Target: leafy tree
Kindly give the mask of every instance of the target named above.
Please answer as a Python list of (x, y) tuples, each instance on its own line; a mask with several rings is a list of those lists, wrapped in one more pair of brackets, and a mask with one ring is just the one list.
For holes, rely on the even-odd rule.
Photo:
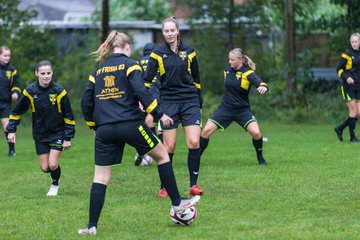
[[(171, 10), (167, 0), (134, 0), (130, 1), (126, 0), (109, 0), (110, 21), (131, 20), (154, 20), (157, 22), (161, 22), (164, 18), (168, 17)], [(99, 11), (95, 14), (95, 18), (100, 20), (100, 12), (101, 10), (99, 5)]]
[(38, 14), (33, 10), (28, 10), (22, 11), (17, 8), (20, 1), (18, 0), (9, 1), (5, 0), (0, 0), (0, 20), (2, 24), (0, 26), (0, 37), (1, 43), (10, 47), (12, 51), (12, 63), (17, 67), (21, 80), (21, 86), (23, 87), (34, 79), (34, 66), (38, 60), (48, 59), (56, 63), (56, 43), (55, 39), (49, 30), (45, 28), (41, 29), (37, 29), (30, 25), (29, 24), (29, 20)]

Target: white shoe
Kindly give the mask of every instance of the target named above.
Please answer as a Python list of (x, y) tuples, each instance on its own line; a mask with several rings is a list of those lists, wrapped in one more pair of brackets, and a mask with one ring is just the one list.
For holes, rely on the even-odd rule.
[(49, 192), (48, 190), (47, 196), (57, 196), (58, 191), (59, 187), (59, 185), (55, 185), (51, 184), (50, 187)]
[(78, 232), (79, 235), (96, 235), (97, 231), (97, 229), (94, 225), (93, 227), (89, 228), (91, 229), (87, 228), (79, 229)]
[(183, 198), (181, 201), (179, 206), (173, 206), (174, 209), (176, 213), (182, 212), (188, 208), (192, 206), (196, 205), (196, 203), (200, 200), (200, 196), (198, 195), (195, 196), (191, 198)]

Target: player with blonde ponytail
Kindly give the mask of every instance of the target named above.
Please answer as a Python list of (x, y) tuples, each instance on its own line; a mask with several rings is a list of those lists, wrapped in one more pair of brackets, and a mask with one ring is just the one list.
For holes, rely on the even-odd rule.
[(260, 94), (264, 94), (268, 91), (268, 87), (266, 83), (262, 81), (254, 71), (256, 67), (252, 59), (243, 53), (242, 49), (236, 48), (229, 52), (228, 58), (229, 67), (226, 68), (224, 72), (225, 80), (225, 91), (220, 105), (207, 122), (201, 134), (200, 144), (201, 154), (204, 152), (208, 145), (210, 136), (218, 129), (224, 130), (234, 121), (244, 128), (252, 137), (252, 142), (256, 152), (259, 165), (266, 165), (267, 163), (263, 156), (262, 150), (263, 146), (263, 141), (259, 126), (256, 119), (251, 111), (248, 96), (250, 91), (250, 87), (254, 85)]

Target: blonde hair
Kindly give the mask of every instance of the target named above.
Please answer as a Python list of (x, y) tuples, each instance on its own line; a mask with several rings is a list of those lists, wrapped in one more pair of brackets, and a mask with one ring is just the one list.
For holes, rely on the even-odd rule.
[(253, 70), (257, 69), (256, 68), (256, 64), (252, 61), (252, 59), (245, 54), (242, 50), (241, 48), (236, 48), (230, 51), (230, 53), (234, 55), (239, 59), (241, 59), (244, 65), (249, 67)]
[(351, 34), (350, 39), (355, 36), (356, 38), (357, 36), (360, 40), (360, 33), (356, 33), (358, 32)]
[(0, 46), (0, 53), (1, 55), (4, 51), (9, 50), (11, 49), (5, 45), (1, 45), (3, 46)]
[(174, 23), (176, 28), (178, 30), (177, 41), (177, 45), (176, 52), (177, 54), (178, 50), (181, 40), (180, 33), (179, 24), (177, 20), (174, 16), (172, 16), (170, 17), (165, 19), (162, 24), (162, 31), (164, 28), (165, 23), (170, 22)]
[(92, 55), (96, 55), (96, 61), (100, 62), (104, 61), (109, 52), (113, 52), (114, 48), (118, 47), (122, 49), (124, 48), (126, 44), (130, 44), (131, 46), (131, 41), (129, 37), (124, 33), (113, 30), (108, 36), (106, 40), (101, 44), (97, 51), (91, 53)]

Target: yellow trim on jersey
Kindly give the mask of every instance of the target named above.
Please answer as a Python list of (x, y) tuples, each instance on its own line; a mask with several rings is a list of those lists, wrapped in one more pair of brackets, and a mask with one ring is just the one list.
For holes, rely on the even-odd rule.
[(199, 83), (193, 82), (193, 83), (196, 87), (197, 89), (201, 90), (201, 85)]
[(345, 71), (342, 69), (341, 68), (338, 72), (338, 76), (341, 77), (341, 74)]
[(89, 75), (89, 79), (88, 80), (95, 84), (96, 83), (96, 79), (91, 75)]
[(224, 82), (226, 78), (227, 75), (225, 70), (224, 72)]
[(64, 118), (64, 121), (66, 124), (75, 125), (75, 120), (69, 120), (71, 119)]
[(196, 52), (195, 51), (193, 52), (192, 53), (188, 55), (188, 71), (191, 75), (191, 64), (193, 59), (196, 55)]
[(61, 100), (67, 93), (65, 89), (57, 96), (57, 97), (58, 112), (61, 112)]
[(36, 112), (35, 111), (34, 99), (33, 98), (26, 90), (25, 88), (23, 91), (24, 96), (28, 97), (29, 101), (30, 99), (30, 104), (32, 112)]
[(250, 70), (246, 71), (246, 72), (242, 74), (241, 81), (241, 86), (240, 84), (241, 88), (242, 88), (246, 90), (248, 90), (250, 85), (250, 83), (248, 79), (247, 80), (248, 75), (249, 75), (254, 72), (253, 70)]
[(95, 122), (91, 121), (87, 121), (86, 123), (88, 127), (95, 127), (96, 126)]
[(153, 85), (150, 83), (145, 83), (145, 85), (148, 89), (149, 88)]
[(161, 77), (165, 72), (165, 69), (162, 57), (158, 55), (153, 52), (150, 54), (150, 58), (151, 57), (156, 60), (157, 60), (159, 67), (159, 71)]
[(147, 107), (146, 112), (146, 113), (150, 113), (156, 108), (158, 104), (156, 99), (154, 99), (154, 101)]
[(21, 119), (21, 115), (17, 116), (13, 115), (10, 115), (9, 118), (11, 120), (20, 120)]
[(348, 55), (344, 53), (340, 56), (343, 58), (347, 60), (347, 62), (345, 68), (347, 70), (348, 70), (352, 68), (352, 58)]
[(142, 69), (139, 65), (136, 65), (129, 67), (126, 72), (126, 78), (129, 74), (130, 76), (130, 73), (136, 70), (138, 70), (142, 71)]
[(15, 70), (11, 72), (11, 77), (13, 77), (17, 74), (17, 70)]
[(20, 92), (22, 90), (18, 87), (15, 87), (11, 88), (11, 91), (15, 91), (16, 90)]

